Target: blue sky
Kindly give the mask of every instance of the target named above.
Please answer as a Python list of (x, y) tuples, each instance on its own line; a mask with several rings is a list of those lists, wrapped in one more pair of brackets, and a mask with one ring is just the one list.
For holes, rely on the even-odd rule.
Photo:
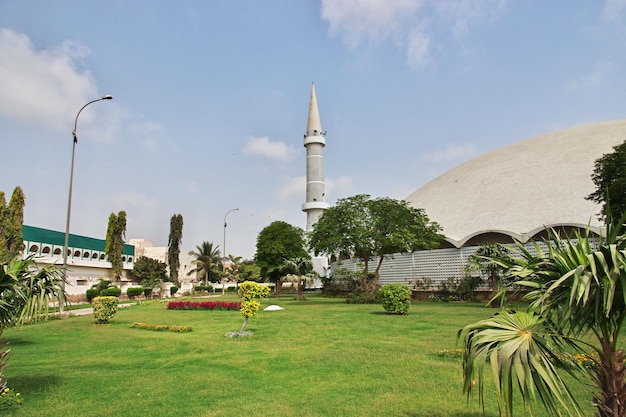
[(626, 110), (626, 0), (585, 1), (475, 0), (170, 1), (150, 0), (93, 2), (3, 0), (0, 7), (0, 188), (9, 195), (18, 184), (26, 193), (25, 224), (64, 231), (65, 227), (73, 126), (77, 111), (87, 102), (109, 93), (115, 99), (91, 104), (79, 117), (70, 232), (104, 239), (109, 213), (124, 210), (128, 213), (127, 238), (148, 238), (158, 246), (167, 244), (170, 216), (179, 212), (184, 218), (183, 248), (188, 251), (205, 240), (223, 246), (223, 217), (228, 210), (240, 208), (228, 215), (226, 252), (247, 258), (254, 257), (257, 233), (276, 219), (304, 228), (307, 216), (300, 210), (305, 198), (305, 150), (303, 146), (311, 83), (315, 83), (323, 129), (327, 131), (325, 154), (326, 197), (328, 202), (360, 193), (400, 199), (447, 170), (479, 154), (539, 134), (571, 126), (623, 118)]

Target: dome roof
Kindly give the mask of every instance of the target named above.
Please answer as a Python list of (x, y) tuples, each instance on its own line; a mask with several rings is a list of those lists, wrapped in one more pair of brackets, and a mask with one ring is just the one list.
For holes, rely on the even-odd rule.
[[(495, 237), (513, 238), (525, 242), (548, 227), (574, 227), (586, 228), (588, 224), (598, 234), (602, 225), (596, 218), (602, 207), (584, 198), (596, 189), (591, 179), (596, 160), (605, 154), (613, 152), (613, 147), (626, 141), (626, 119), (570, 128), (530, 138), (495, 150), (474, 158), (452, 169), (421, 187), (405, 199), (414, 207), (423, 208), (430, 219), (440, 224), (448, 242), (457, 247), (484, 242)], [(481, 242), (479, 236), (492, 236)]]

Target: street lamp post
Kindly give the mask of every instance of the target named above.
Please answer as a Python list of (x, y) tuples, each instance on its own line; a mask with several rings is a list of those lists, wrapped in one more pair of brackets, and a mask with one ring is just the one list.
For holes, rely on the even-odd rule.
[(234, 211), (238, 211), (240, 209), (238, 208), (234, 208), (236, 209), (232, 209), (226, 212), (224, 216), (224, 226), (223, 245), (223, 253), (224, 265), (225, 263), (225, 259), (227, 258), (226, 247), (226, 226), (227, 228), (226, 218), (229, 213)]
[[(63, 290), (65, 290), (65, 280), (67, 277), (67, 261), (69, 245), (69, 240), (70, 218), (71, 212), (72, 190), (74, 170), (75, 149), (77, 141), (77, 124), (78, 118), (83, 109), (89, 105), (102, 100), (110, 100), (114, 97), (110, 95), (105, 95), (98, 99), (86, 103), (78, 112), (76, 116), (74, 128), (72, 132), (73, 140), (70, 176), (68, 200), (66, 226), (64, 242), (62, 271), (64, 279), (63, 284)], [(59, 313), (62, 318), (64, 305), (64, 295), (63, 293), (59, 302)]]

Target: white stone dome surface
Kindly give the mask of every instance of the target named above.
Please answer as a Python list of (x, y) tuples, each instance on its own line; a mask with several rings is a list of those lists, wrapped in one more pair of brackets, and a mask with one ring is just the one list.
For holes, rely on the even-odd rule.
[(547, 227), (571, 226), (585, 228), (589, 225), (598, 234), (602, 225), (597, 217), (601, 206), (584, 198), (596, 189), (591, 179), (596, 160), (605, 154), (613, 152), (613, 147), (626, 141), (626, 119), (574, 127), (530, 138), (489, 152), (474, 158), (450, 170), (426, 184), (405, 198), (412, 206), (424, 209), (429, 218), (442, 226), (447, 241), (457, 247), (462, 247), (474, 237), (485, 234), (503, 234), (525, 242)]

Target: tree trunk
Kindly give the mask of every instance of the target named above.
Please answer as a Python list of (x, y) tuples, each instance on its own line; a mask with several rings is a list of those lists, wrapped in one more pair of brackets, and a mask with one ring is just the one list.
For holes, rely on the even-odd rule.
[(301, 276), (299, 276), (297, 289), (298, 295), (297, 299), (299, 300), (303, 300), (304, 299), (303, 294), (303, 287), (302, 283), (303, 281), (303, 277)]
[(244, 331), (248, 321), (248, 317), (244, 317), (244, 321), (241, 328), (239, 332), (241, 334), (243, 334)]
[(369, 287), (367, 281), (369, 273), (368, 265), (369, 263), (369, 257), (365, 257), (364, 260), (364, 265), (363, 274), (361, 280), (362, 291), (367, 292), (369, 292)]
[(624, 365), (625, 353), (623, 349), (614, 351), (613, 346), (608, 339), (600, 338), (602, 352), (597, 362), (597, 369), (593, 370), (592, 379), (596, 384), (598, 392), (593, 395), (594, 404), (597, 409), (597, 417), (619, 417), (626, 416), (626, 383), (624, 379), (626, 368)]

